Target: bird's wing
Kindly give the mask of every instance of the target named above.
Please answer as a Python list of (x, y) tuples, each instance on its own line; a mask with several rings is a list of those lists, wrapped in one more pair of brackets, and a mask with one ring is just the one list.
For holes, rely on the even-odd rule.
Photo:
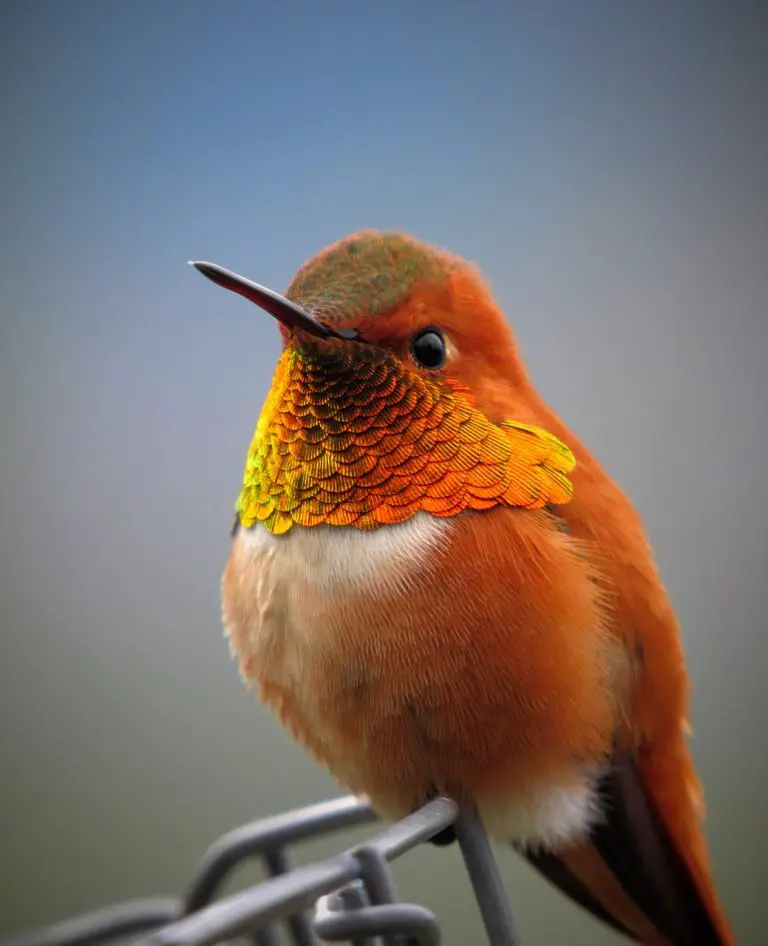
[(607, 910), (592, 893), (587, 885), (556, 855), (543, 849), (520, 851), (534, 868), (552, 884), (579, 906), (618, 932), (637, 942), (637, 937)]
[(644, 942), (670, 943), (674, 946), (725, 946), (726, 941), (721, 936), (684, 859), (679, 853), (633, 761), (626, 758), (615, 760), (599, 787), (604, 819), (593, 828), (588, 839), (576, 846), (548, 855), (526, 854), (532, 865), (576, 902), (617, 929)]

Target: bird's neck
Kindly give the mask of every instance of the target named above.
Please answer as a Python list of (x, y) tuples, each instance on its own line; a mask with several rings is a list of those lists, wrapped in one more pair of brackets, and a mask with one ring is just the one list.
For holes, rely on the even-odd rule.
[(421, 511), (448, 518), (470, 508), (483, 509), (509, 502), (508, 491), (518, 484), (509, 466), (513, 447), (506, 433), (478, 410), (459, 385), (448, 380), (434, 383), (406, 371), (398, 359), (386, 355), (362, 364), (312, 357), (288, 349), (281, 358), (249, 450), (237, 509), (240, 522), (247, 527), (261, 521), (271, 533), (282, 535), (295, 526), (331, 525), (366, 530), (407, 522)]

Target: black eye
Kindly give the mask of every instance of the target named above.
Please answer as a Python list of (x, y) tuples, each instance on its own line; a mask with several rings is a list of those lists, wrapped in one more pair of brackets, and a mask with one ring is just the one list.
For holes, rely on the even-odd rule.
[(424, 368), (435, 369), (442, 367), (446, 359), (446, 346), (444, 338), (440, 331), (435, 328), (428, 328), (415, 335), (411, 342), (411, 351), (416, 362)]

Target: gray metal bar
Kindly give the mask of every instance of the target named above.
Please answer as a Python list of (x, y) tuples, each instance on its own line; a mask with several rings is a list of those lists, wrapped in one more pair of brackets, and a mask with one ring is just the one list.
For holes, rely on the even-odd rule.
[[(233, 895), (171, 925), (142, 940), (140, 946), (206, 946), (264, 926), (280, 917), (306, 909), (323, 894), (327, 893), (357, 877), (361, 868), (356, 859), (350, 851), (330, 859), (296, 869), (287, 875), (270, 879), (255, 887)], [(383, 830), (366, 844), (376, 849), (389, 861), (430, 838), (456, 820), (458, 807), (451, 799), (439, 797), (417, 811)]]
[(318, 926), (318, 932), (326, 941), (339, 941), (352, 939), (363, 930), (368, 934), (397, 935), (406, 935), (415, 939), (419, 946), (439, 946), (440, 940), (439, 926), (433, 913), (425, 908), (414, 904), (394, 903), (367, 907), (360, 910), (352, 910), (336, 914), (330, 913), (322, 918)]
[[(361, 867), (360, 874), (372, 904), (376, 906), (395, 903), (398, 897), (395, 883), (386, 860), (382, 854), (373, 846), (366, 843), (355, 848), (353, 853)], [(391, 931), (383, 937), (384, 946), (405, 946), (400, 937), (396, 935), (396, 931)]]
[(315, 906), (315, 931), (323, 942), (333, 942), (338, 939), (349, 940), (349, 946), (382, 946), (381, 936), (368, 936), (364, 921), (356, 925), (359, 928), (345, 928), (340, 930), (335, 924), (339, 916), (354, 913), (359, 916), (371, 903), (362, 880), (350, 881), (347, 886), (319, 898)]
[(204, 855), (184, 899), (186, 914), (194, 912), (210, 902), (230, 871), (246, 857), (332, 831), (376, 821), (377, 817), (368, 803), (350, 795), (300, 809), (261, 819), (233, 830), (216, 841)]
[(365, 843), (375, 847), (390, 861), (426, 841), (456, 821), (459, 811), (457, 804), (451, 799), (444, 797), (437, 797), (413, 813), (389, 826)]
[(142, 946), (208, 946), (264, 926), (291, 913), (295, 913), (307, 908), (322, 894), (347, 883), (357, 876), (358, 866), (354, 858), (346, 853), (327, 860), (297, 868), (288, 875), (269, 879), (256, 886), (230, 896), (176, 922), (139, 941)]
[(101, 909), (37, 930), (19, 934), (4, 940), (1, 946), (84, 946), (104, 940), (141, 933), (172, 923), (182, 915), (182, 904), (180, 900), (169, 898), (150, 898), (121, 903)]
[(490, 946), (519, 946), (515, 925), (490, 843), (479, 815), (473, 810), (463, 810), (454, 825), (458, 841), (480, 910)]
[[(3, 946), (85, 946), (154, 929), (154, 933), (137, 941), (138, 946), (212, 946), (245, 933), (256, 946), (278, 946), (275, 922), (287, 918), (299, 946), (316, 946), (314, 932), (304, 911), (317, 901), (316, 926), (329, 934), (346, 929), (358, 946), (382, 946), (380, 936), (410, 936), (407, 943), (438, 943), (440, 929), (432, 913), (418, 906), (393, 902), (398, 894), (387, 863), (438, 834), (457, 820), (459, 810), (452, 800), (439, 796), (411, 815), (383, 829), (365, 843), (329, 859), (293, 870), (281, 845), (333, 830), (368, 822), (376, 818), (367, 803), (348, 797), (262, 820), (233, 831), (209, 848), (184, 901), (158, 899), (122, 904), (4, 941)], [(486, 925), (498, 923), (500, 901), (503, 928), (504, 909), (508, 910), (500, 887), (488, 898), (481, 887), (496, 868), (489, 850), (490, 866), (477, 856), (477, 840), (465, 815), (462, 848)], [(273, 878), (207, 906), (233, 867), (246, 857), (263, 854)], [(491, 939), (492, 946), (514, 944), (514, 939)], [(369, 897), (363, 896), (360, 881), (365, 878)], [(478, 821), (480, 843), (488, 841)], [(322, 901), (328, 901), (323, 916)]]
[[(308, 916), (304, 911), (296, 914), (288, 916), (286, 921), (293, 939), (294, 946), (317, 946), (317, 941)], [(265, 857), (270, 874), (274, 877), (287, 874), (291, 870), (288, 855), (282, 848), (266, 852)]]
[(352, 853), (358, 861), (361, 867), (361, 876), (373, 905), (395, 902), (398, 898), (396, 887), (386, 860), (382, 853), (373, 845), (366, 843), (353, 849)]
[[(338, 928), (333, 924), (339, 915), (356, 911), (358, 914), (370, 904), (363, 882), (359, 879), (351, 882), (343, 888), (319, 898), (315, 905), (314, 918), (315, 932), (324, 941), (332, 941), (337, 938)], [(349, 940), (350, 946), (382, 946), (380, 937), (369, 937), (364, 931), (364, 923), (360, 923), (360, 929), (344, 928), (338, 938)]]

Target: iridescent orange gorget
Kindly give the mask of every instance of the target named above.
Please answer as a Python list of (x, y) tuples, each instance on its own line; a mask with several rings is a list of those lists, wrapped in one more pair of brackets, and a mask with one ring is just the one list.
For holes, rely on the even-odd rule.
[(533, 508), (568, 502), (572, 488), (567, 476), (574, 464), (572, 452), (543, 429), (509, 421), (496, 425), (474, 406), (470, 394), (449, 379), (431, 378), (408, 369), (399, 358), (375, 346), (356, 345), (354, 359), (345, 347), (313, 339), (308, 343), (291, 342), (282, 354), (248, 453), (237, 510), (241, 524), (248, 527), (260, 520), (274, 535), (287, 532), (293, 525), (353, 525), (363, 530), (405, 521), (421, 510), (446, 518), (467, 509), (485, 509), (497, 505)]

